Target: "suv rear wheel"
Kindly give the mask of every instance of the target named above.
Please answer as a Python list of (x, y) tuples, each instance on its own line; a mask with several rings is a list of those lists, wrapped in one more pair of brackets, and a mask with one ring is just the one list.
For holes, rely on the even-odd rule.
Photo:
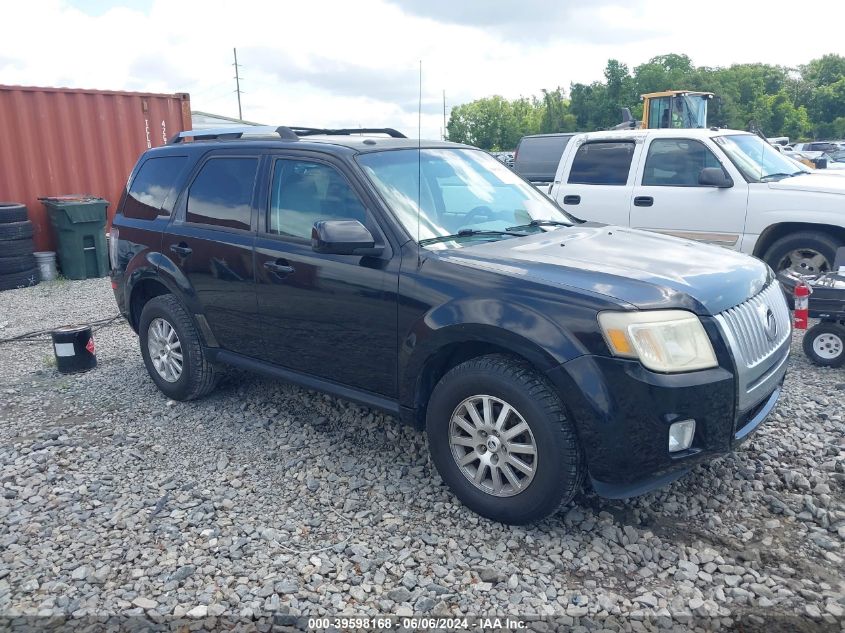
[(139, 336), (143, 360), (150, 376), (160, 390), (170, 398), (183, 401), (199, 398), (208, 394), (216, 385), (216, 370), (207, 360), (201, 338), (187, 311), (173, 295), (162, 295), (153, 298), (143, 308), (139, 324)]
[(432, 458), (442, 478), (461, 501), (472, 510), (493, 520), (513, 524), (524, 524), (538, 520), (554, 512), (563, 504), (569, 502), (580, 489), (584, 474), (583, 458), (572, 424), (566, 416), (562, 402), (545, 379), (526, 363), (504, 355), (489, 355), (468, 361), (454, 368), (443, 377), (432, 393), (427, 412), (427, 434)]

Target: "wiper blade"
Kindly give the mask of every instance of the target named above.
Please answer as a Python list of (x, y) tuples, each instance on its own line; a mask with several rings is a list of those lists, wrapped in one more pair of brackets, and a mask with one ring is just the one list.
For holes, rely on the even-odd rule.
[(791, 177), (805, 173), (802, 171), (798, 171), (790, 173), (780, 172), (776, 173), (768, 174), (760, 178), (760, 183), (772, 178), (784, 178)]
[(572, 226), (571, 224), (564, 222), (554, 220), (542, 219), (536, 219), (526, 224), (508, 227), (508, 231), (535, 227), (546, 226)]
[(454, 240), (469, 237), (488, 235), (495, 236), (508, 235), (522, 237), (526, 236), (526, 233), (514, 232), (509, 229), (501, 231), (497, 230), (465, 229), (461, 229), (457, 233), (420, 240), (419, 244), (423, 246), (431, 244)]

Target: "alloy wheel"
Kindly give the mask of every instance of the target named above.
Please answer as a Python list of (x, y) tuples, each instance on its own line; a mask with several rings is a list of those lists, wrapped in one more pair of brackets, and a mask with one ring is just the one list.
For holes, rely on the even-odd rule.
[(157, 373), (164, 380), (172, 383), (178, 381), (182, 374), (183, 368), (183, 357), (181, 343), (175, 330), (171, 324), (162, 318), (156, 318), (151, 321), (148, 330), (148, 349), (150, 358)]
[(499, 497), (509, 497), (520, 493), (526, 489), (536, 474), (538, 463), (537, 445), (530, 427), (520, 413), (506, 401), (489, 395), (475, 395), (466, 399), (458, 405), (452, 414), (449, 429), (449, 443), (452, 455), (461, 472), (475, 487), (488, 494)]

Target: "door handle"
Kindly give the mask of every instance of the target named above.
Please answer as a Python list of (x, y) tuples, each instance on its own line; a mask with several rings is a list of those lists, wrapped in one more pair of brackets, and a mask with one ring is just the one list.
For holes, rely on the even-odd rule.
[(641, 207), (650, 207), (653, 205), (654, 201), (653, 197), (649, 196), (638, 196), (634, 198), (634, 205)]
[(177, 245), (171, 245), (170, 250), (181, 257), (187, 257), (192, 253), (192, 249), (182, 242)]
[(563, 203), (570, 205), (576, 205), (580, 204), (581, 199), (580, 195), (566, 195), (563, 199)]
[(285, 259), (281, 259), (274, 261), (265, 261), (263, 265), (265, 269), (277, 274), (286, 275), (294, 272), (295, 270)]

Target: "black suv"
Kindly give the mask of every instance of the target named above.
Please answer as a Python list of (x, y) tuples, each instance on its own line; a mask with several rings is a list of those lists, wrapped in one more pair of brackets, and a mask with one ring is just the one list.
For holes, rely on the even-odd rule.
[(113, 287), (119, 308), (139, 335), (144, 362), (154, 383), (170, 398), (188, 401), (212, 390), (220, 367), (228, 365), (253, 370), (378, 408), (426, 429), (433, 460), (445, 482), (467, 506), (488, 517), (513, 524), (544, 517), (574, 496), (586, 476), (600, 495), (619, 498), (637, 495), (678, 478), (697, 462), (732, 449), (766, 418), (778, 399), (789, 351), (791, 322), (782, 292), (765, 263), (735, 252), (648, 232), (579, 221), (484, 151), (457, 144), (406, 139), (393, 130), (348, 131), (278, 127), (184, 133), (169, 145), (145, 152), (132, 173), (112, 228)]

